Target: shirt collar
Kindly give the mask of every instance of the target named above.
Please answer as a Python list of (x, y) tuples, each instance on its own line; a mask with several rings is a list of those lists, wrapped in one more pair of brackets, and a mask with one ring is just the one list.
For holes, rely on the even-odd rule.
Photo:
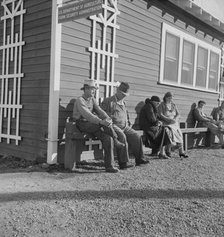
[(87, 98), (84, 93), (82, 96), (86, 101), (90, 101), (92, 97)]

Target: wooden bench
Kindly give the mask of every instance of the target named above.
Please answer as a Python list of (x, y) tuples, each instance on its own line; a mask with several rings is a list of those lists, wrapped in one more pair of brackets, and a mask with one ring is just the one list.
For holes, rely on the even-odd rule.
[(182, 134), (183, 132), (184, 140), (184, 148), (186, 152), (188, 149), (188, 134), (193, 134), (191, 133), (198, 134), (205, 133), (205, 145), (206, 147), (210, 147), (211, 145), (211, 134), (208, 128), (206, 127), (197, 127), (189, 128), (185, 127), (187, 128), (181, 128)]
[[(196, 127), (188, 128), (186, 123), (184, 123), (185, 128), (181, 128), (181, 131), (183, 135), (184, 141), (184, 148), (186, 152), (188, 149), (188, 134), (194, 134), (192, 133), (196, 134), (205, 133), (205, 146), (209, 147), (210, 145), (211, 147), (211, 134), (208, 128), (206, 127)], [(141, 130), (136, 130), (139, 136), (144, 136), (144, 132)]]
[(65, 147), (64, 164), (64, 168), (67, 169), (72, 170), (75, 164), (81, 161), (81, 156), (83, 152), (83, 151), (87, 151), (87, 149), (86, 142), (90, 140), (88, 139), (95, 140), (97, 139), (93, 137), (89, 134), (80, 132), (76, 126), (75, 122), (68, 122), (66, 123), (65, 132)]
[[(85, 133), (81, 133), (76, 126), (77, 125), (73, 122), (67, 122), (66, 124), (65, 141), (65, 148), (64, 163), (64, 167), (67, 169), (72, 170), (75, 164), (81, 160), (81, 155), (83, 151), (87, 151), (87, 148), (86, 143), (89, 139), (98, 140), (90, 135)], [(210, 133), (207, 127), (195, 127), (191, 128), (183, 127), (185, 128), (181, 128), (184, 138), (184, 147), (186, 151), (188, 148), (188, 134), (195, 133), (206, 133), (205, 138), (205, 145), (210, 147), (211, 143)], [(136, 130), (136, 131), (140, 137), (144, 136), (144, 132), (141, 130)]]

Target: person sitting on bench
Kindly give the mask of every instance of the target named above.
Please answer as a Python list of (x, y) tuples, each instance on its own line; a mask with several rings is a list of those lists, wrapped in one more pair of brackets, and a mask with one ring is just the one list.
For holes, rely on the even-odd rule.
[(145, 101), (145, 104), (140, 111), (139, 118), (139, 122), (140, 130), (141, 128), (144, 132), (146, 136), (148, 143), (151, 145), (152, 149), (152, 155), (158, 156), (158, 158), (162, 159), (166, 159), (170, 158), (165, 154), (164, 146), (165, 146), (171, 143), (169, 138), (169, 134), (167, 130), (168, 128), (161, 125), (163, 124), (161, 120), (159, 120), (158, 109), (158, 107), (160, 103), (160, 98), (157, 96), (152, 96), (150, 100), (148, 97)]
[[(76, 126), (81, 132), (85, 132), (90, 134), (98, 138), (102, 143), (103, 148), (105, 152), (105, 164), (106, 172), (119, 172), (113, 165), (114, 159), (113, 150), (113, 146), (111, 142), (111, 137), (114, 141), (114, 145), (119, 149), (126, 149), (124, 144), (122, 142), (118, 141), (118, 137), (112, 126), (112, 121), (110, 117), (98, 106), (94, 97), (97, 88), (96, 84), (94, 80), (88, 79), (84, 81), (84, 86), (80, 89), (84, 91), (84, 93), (82, 96), (78, 97), (74, 104), (73, 113), (73, 117), (76, 122)], [(120, 157), (118, 161), (120, 168), (125, 168), (129, 167), (127, 164), (128, 160), (124, 157)]]
[(224, 148), (223, 136), (223, 132), (220, 130), (218, 122), (216, 121), (212, 118), (206, 115), (203, 111), (204, 106), (206, 103), (205, 101), (202, 100), (198, 101), (198, 105), (194, 110), (194, 117), (197, 122), (198, 120), (198, 127), (208, 127), (212, 134), (217, 135), (217, 136), (219, 139), (220, 145), (221, 143), (222, 148)]
[[(176, 144), (178, 147), (179, 153), (179, 157), (188, 158), (188, 155), (184, 152), (183, 145), (183, 137), (182, 133), (180, 129), (179, 122), (180, 115), (178, 110), (177, 107), (173, 101), (173, 93), (169, 92), (168, 92), (164, 95), (163, 100), (163, 102), (161, 102), (158, 108), (158, 112), (161, 120), (162, 120), (164, 126), (167, 126), (172, 132), (172, 143)], [(166, 146), (168, 147), (166, 154), (170, 157), (171, 157), (171, 145)]]
[(121, 141), (126, 144), (126, 151), (122, 152), (118, 152), (117, 156), (120, 157), (125, 157), (128, 159), (129, 155), (128, 150), (128, 146), (130, 146), (130, 148), (135, 158), (135, 162), (137, 166), (147, 164), (150, 162), (148, 160), (144, 158), (143, 144), (142, 141), (141, 136), (139, 136), (137, 132), (131, 127), (130, 126), (130, 122), (127, 109), (126, 107), (125, 98), (129, 95), (129, 91), (130, 85), (126, 82), (121, 82), (117, 89), (116, 93), (112, 96), (104, 99), (104, 100), (101, 105), (101, 108), (112, 118), (113, 122), (113, 123), (117, 126), (113, 128), (117, 130), (116, 131)]
[(224, 132), (224, 101), (222, 101), (221, 105), (218, 107), (213, 109), (212, 113), (211, 114), (214, 120), (217, 121), (217, 124), (221, 132)]

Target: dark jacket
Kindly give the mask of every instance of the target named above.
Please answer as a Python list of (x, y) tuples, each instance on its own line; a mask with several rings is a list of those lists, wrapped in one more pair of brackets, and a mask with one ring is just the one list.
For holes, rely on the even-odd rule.
[(148, 100), (150, 101), (146, 101), (146, 103), (142, 108), (139, 115), (139, 123), (140, 129), (145, 130), (143, 131), (151, 130), (151, 128), (157, 126), (158, 120), (159, 122), (157, 108), (155, 106), (152, 101)]

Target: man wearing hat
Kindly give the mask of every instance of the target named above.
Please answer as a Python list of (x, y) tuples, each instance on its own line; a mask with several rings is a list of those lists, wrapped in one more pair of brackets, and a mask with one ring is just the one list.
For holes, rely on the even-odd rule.
[(150, 161), (148, 161), (144, 159), (143, 150), (143, 146), (141, 138), (135, 130), (130, 127), (129, 117), (128, 116), (128, 112), (125, 105), (124, 98), (129, 95), (129, 84), (125, 82), (121, 82), (118, 88), (117, 89), (116, 94), (112, 96), (107, 98), (102, 102), (101, 106), (104, 111), (109, 115), (112, 120), (114, 125), (114, 129), (116, 132), (120, 141), (126, 144), (126, 149), (121, 150), (117, 152), (118, 158), (125, 157), (129, 161), (128, 146), (129, 145), (135, 157), (136, 166), (137, 165), (146, 164)]
[[(84, 91), (84, 93), (82, 96), (78, 97), (74, 105), (73, 112), (73, 117), (76, 121), (76, 125), (81, 132), (86, 132), (92, 134), (101, 140), (103, 148), (105, 152), (105, 164), (106, 172), (112, 172), (114, 173), (119, 171), (113, 165), (114, 161), (113, 146), (115, 144), (120, 150), (125, 149), (125, 145), (117, 140), (117, 135), (113, 129), (112, 125), (112, 121), (110, 117), (98, 106), (94, 97), (97, 87), (95, 81), (88, 79), (84, 81), (84, 86), (80, 89)], [(125, 158), (121, 157), (118, 161), (121, 169), (123, 164), (127, 162)], [(112, 138), (115, 142), (113, 143)]]
[(199, 102), (198, 100), (198, 105), (194, 110), (194, 117), (197, 122), (198, 120), (198, 127), (208, 127), (212, 134), (217, 135), (217, 136), (222, 147), (223, 149), (224, 147), (223, 132), (220, 130), (218, 125), (217, 121), (206, 115), (203, 110), (204, 109), (204, 105), (206, 105), (206, 102), (202, 100), (200, 100)]

